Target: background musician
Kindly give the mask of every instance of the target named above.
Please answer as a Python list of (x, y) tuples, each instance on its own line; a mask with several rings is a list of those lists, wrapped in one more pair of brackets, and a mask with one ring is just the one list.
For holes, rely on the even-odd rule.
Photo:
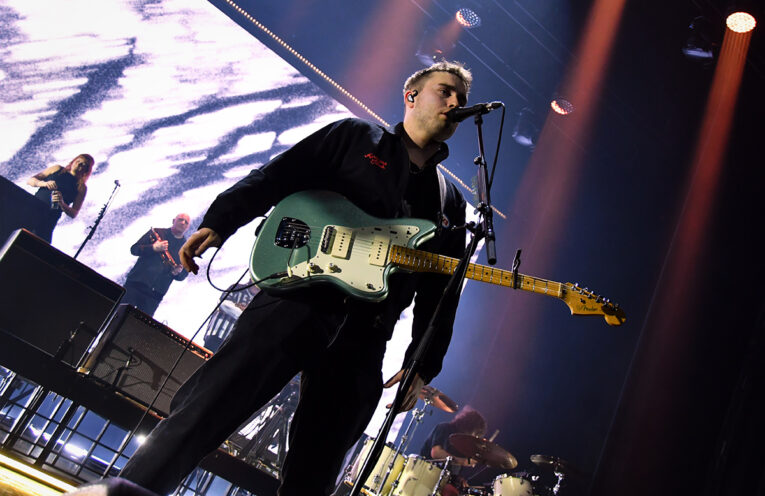
[(173, 219), (171, 228), (150, 228), (136, 243), (132, 245), (130, 250), (133, 255), (138, 256), (136, 263), (130, 271), (124, 285), (126, 292), (122, 302), (133, 305), (152, 317), (173, 280), (181, 281), (187, 277), (188, 273), (179, 262), (179, 251), (186, 240), (185, 234), (189, 227), (190, 219), (188, 214), (180, 213)]
[(39, 187), (34, 196), (50, 207), (47, 216), (39, 221), (38, 226), (24, 225), (31, 231), (50, 244), (53, 231), (63, 212), (72, 219), (77, 216), (85, 199), (87, 192), (86, 184), (94, 166), (94, 158), (88, 154), (81, 154), (76, 157), (67, 166), (54, 165), (29, 178), (27, 184), (34, 187)]
[(443, 489), (443, 495), (456, 495), (460, 488), (467, 486), (465, 479), (460, 475), (461, 467), (466, 466), (475, 466), (476, 460), (459, 457), (459, 452), (450, 445), (449, 436), (453, 434), (467, 434), (481, 439), (486, 435), (487, 423), (482, 414), (467, 404), (460, 410), (450, 422), (438, 423), (431, 432), (420, 450), (420, 455), (425, 459), (442, 460), (451, 455), (452, 462), (449, 468), (452, 477), (449, 484)]

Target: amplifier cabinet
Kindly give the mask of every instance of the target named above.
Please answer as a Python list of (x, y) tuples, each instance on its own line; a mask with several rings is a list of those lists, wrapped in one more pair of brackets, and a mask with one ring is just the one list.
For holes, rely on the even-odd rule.
[[(95, 343), (79, 371), (112, 387), (117, 391), (148, 407), (153, 402), (152, 409), (162, 416), (168, 415), (172, 398), (182, 384), (212, 355), (210, 351), (192, 342), (184, 352), (189, 340), (131, 305), (121, 304)], [(182, 358), (168, 379), (168, 375), (181, 354)]]

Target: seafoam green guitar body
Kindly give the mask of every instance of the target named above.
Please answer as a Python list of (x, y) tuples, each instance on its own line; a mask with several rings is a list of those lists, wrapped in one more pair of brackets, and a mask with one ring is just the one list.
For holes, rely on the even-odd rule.
[(389, 260), (389, 248), (393, 245), (415, 248), (434, 235), (436, 227), (432, 222), (415, 218), (381, 219), (367, 215), (343, 196), (333, 192), (310, 190), (289, 195), (277, 205), (262, 225), (252, 251), (250, 268), (252, 277), (257, 281), (282, 272), (281, 277), (268, 279), (258, 284), (263, 290), (276, 293), (324, 283), (331, 284), (352, 296), (369, 301), (383, 300), (388, 294), (387, 278), (396, 268)]

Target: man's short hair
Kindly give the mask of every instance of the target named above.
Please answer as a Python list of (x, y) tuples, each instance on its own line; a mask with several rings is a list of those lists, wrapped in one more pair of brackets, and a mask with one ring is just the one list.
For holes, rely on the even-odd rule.
[(472, 73), (460, 62), (443, 60), (414, 73), (405, 81), (403, 91), (405, 93), (413, 89), (420, 89), (420, 83), (430, 75), (435, 72), (447, 72), (455, 75), (462, 80), (466, 90), (466, 96), (469, 92), (472, 81)]

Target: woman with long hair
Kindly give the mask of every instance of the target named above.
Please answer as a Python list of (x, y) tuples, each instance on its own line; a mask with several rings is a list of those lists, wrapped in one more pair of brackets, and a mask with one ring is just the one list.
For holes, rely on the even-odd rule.
[(30, 230), (50, 244), (52, 237), (52, 233), (63, 211), (70, 218), (77, 217), (88, 190), (86, 184), (94, 166), (94, 158), (88, 154), (80, 154), (71, 161), (67, 166), (55, 165), (49, 167), (28, 179), (27, 184), (39, 188), (35, 196), (50, 206), (49, 214), (37, 227)]

